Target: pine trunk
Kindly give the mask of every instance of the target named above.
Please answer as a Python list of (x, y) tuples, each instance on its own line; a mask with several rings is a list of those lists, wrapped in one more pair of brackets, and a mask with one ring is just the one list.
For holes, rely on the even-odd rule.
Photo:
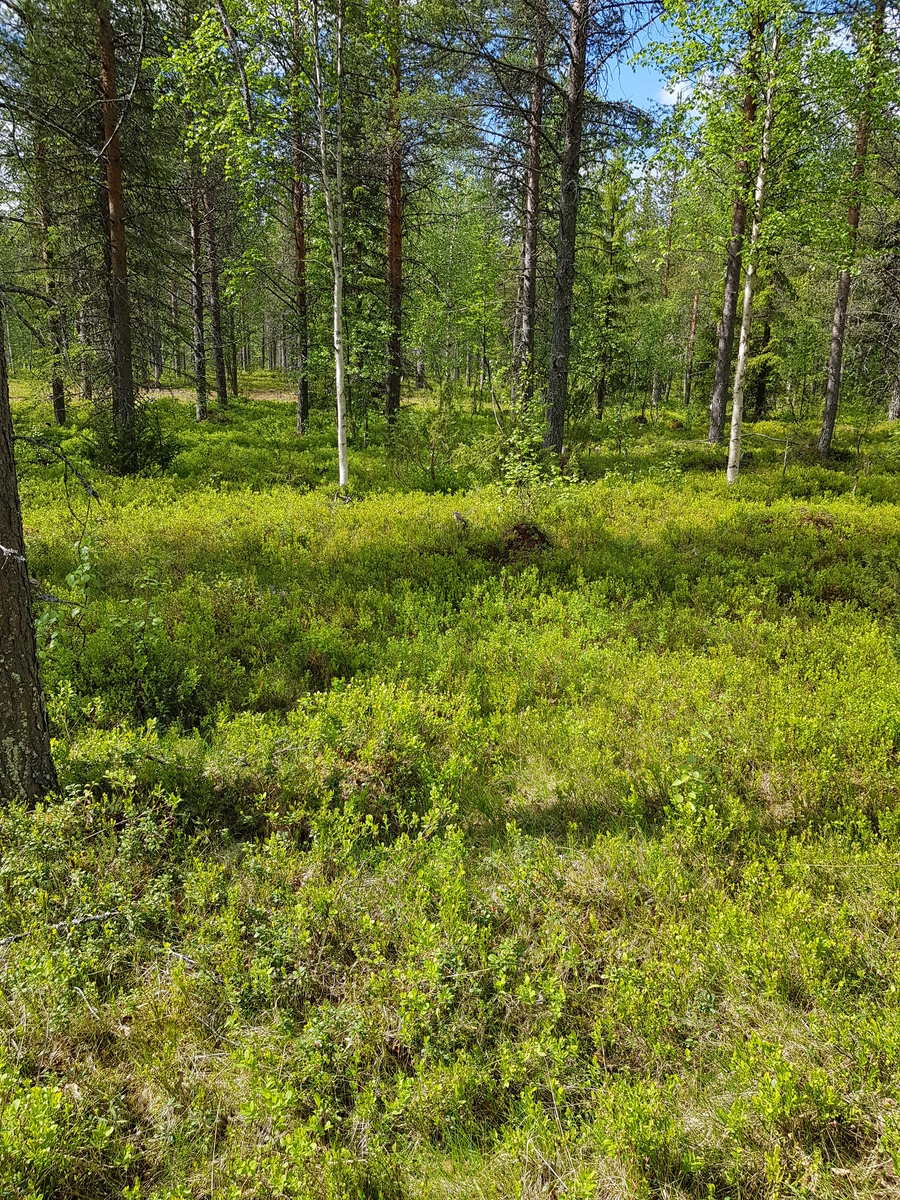
[(131, 310), (128, 279), (123, 177), (119, 130), (116, 61), (108, 0), (97, 0), (97, 25), (101, 75), (101, 109), (108, 207), (110, 306), (113, 364), (112, 380), (114, 421), (127, 431), (133, 429), (135, 414), (135, 397), (131, 329)]
[(207, 418), (208, 391), (204, 326), (204, 308), (202, 266), (202, 240), (198, 198), (194, 170), (191, 166), (189, 182), (189, 205), (191, 264), (192, 345), (195, 385), (195, 407), (196, 419), (199, 423)]
[(209, 281), (209, 301), (212, 347), (216, 384), (216, 402), (222, 407), (227, 407), (228, 399), (227, 380), (221, 310), (221, 302), (219, 280), (219, 259), (218, 242), (214, 207), (208, 178), (204, 180), (203, 197), (205, 224), (207, 239), (207, 258)]
[(521, 376), (523, 406), (527, 407), (533, 396), (536, 293), (538, 250), (539, 213), (546, 29), (544, 14), (542, 10), (537, 16), (535, 35), (535, 59), (530, 100), (528, 158), (526, 178), (522, 265), (521, 329), (517, 348), (518, 358), (516, 375)]
[(52, 353), (51, 376), (51, 393), (55, 425), (64, 425), (66, 420), (66, 406), (64, 385), (61, 372), (63, 347), (62, 320), (56, 300), (56, 285), (51, 237), (52, 220), (47, 193), (47, 184), (42, 141), (37, 137), (35, 147), (35, 162), (34, 166), (38, 205), (38, 213), (41, 237), (41, 253), (45, 276), (45, 290), (48, 300), (48, 334)]
[(391, 0), (390, 10), (391, 30), (391, 45), (389, 49), (389, 81), (390, 95), (388, 120), (389, 140), (387, 158), (386, 203), (386, 260), (388, 323), (387, 365), (385, 411), (388, 421), (393, 423), (399, 410), (402, 368), (402, 221), (402, 155), (400, 113), (401, 79), (400, 46), (400, 11), (399, 0)]
[(228, 317), (229, 339), (228, 343), (229, 349), (228, 361), (229, 377), (229, 386), (232, 397), (236, 398), (238, 394), (238, 353), (233, 304), (229, 304), (227, 308)]
[(692, 381), (693, 365), (699, 302), (699, 292), (695, 291), (693, 299), (684, 377), (684, 404), (687, 409), (690, 404)]
[(551, 357), (548, 384), (548, 407), (545, 446), (561, 454), (566, 413), (575, 255), (576, 228), (580, 189), (580, 171), (586, 56), (591, 0), (573, 0), (571, 12), (570, 59), (564, 121), (564, 145), (561, 166), (560, 208), (551, 338)]
[(58, 785), (52, 757), (49, 726), (39, 674), (33, 617), (31, 588), (25, 557), (25, 545), (15, 466), (5, 347), (0, 339), (0, 799), (9, 802), (36, 800)]
[(876, 0), (872, 31), (872, 47), (866, 83), (866, 95), (858, 118), (854, 163), (851, 178), (851, 202), (848, 209), (848, 246), (845, 264), (839, 275), (832, 324), (823, 419), (817, 446), (818, 455), (826, 459), (830, 452), (839, 403), (844, 344), (851, 289), (851, 271), (857, 243), (862, 199), (862, 187), (866, 170), (873, 103), (885, 23), (886, 0)]
[(304, 203), (302, 143), (299, 125), (300, 115), (295, 113), (295, 128), (293, 150), (292, 207), (294, 244), (297, 317), (297, 348), (298, 352), (297, 381), (296, 428), (297, 434), (305, 434), (308, 428), (309, 408), (308, 354), (309, 346), (306, 257), (306, 235)]
[[(768, 410), (768, 385), (770, 369), (768, 362), (764, 357), (756, 380), (754, 402), (754, 420), (761, 420), (766, 418)], [(771, 325), (767, 316), (764, 325), (761, 349), (762, 354), (766, 355), (771, 339)]]

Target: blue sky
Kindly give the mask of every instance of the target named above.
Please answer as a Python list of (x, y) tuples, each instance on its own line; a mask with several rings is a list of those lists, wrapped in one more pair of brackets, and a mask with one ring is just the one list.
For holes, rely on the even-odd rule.
[[(624, 60), (610, 71), (605, 83), (605, 95), (612, 100), (628, 100), (640, 107), (666, 102), (668, 95), (663, 77), (652, 67), (644, 64), (630, 64)], [(658, 20), (652, 27), (641, 35), (634, 49), (645, 46), (648, 42), (665, 37), (665, 29)]]

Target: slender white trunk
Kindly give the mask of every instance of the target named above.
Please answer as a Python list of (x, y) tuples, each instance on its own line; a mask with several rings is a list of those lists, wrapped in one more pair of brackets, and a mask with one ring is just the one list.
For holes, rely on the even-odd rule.
[(744, 390), (749, 356), (754, 294), (759, 260), (759, 242), (765, 195), (766, 176), (769, 157), (774, 110), (775, 74), (780, 34), (776, 28), (772, 46), (772, 61), (766, 93), (766, 105), (755, 193), (753, 222), (750, 240), (750, 254), (745, 276), (743, 307), (738, 356), (734, 382), (727, 473), (727, 484), (735, 483), (739, 473)]
[(328, 163), (324, 81), (320, 50), (318, 2), (312, 1), (312, 40), (315, 65), (316, 95), (321, 169), (327, 216), (334, 282), (333, 301), (333, 336), (337, 405), (337, 431), (339, 474), (339, 488), (347, 488), (349, 481), (346, 412), (346, 374), (343, 326), (343, 242), (342, 199), (342, 93), (343, 7), (338, 5), (335, 54), (336, 92), (336, 123), (334, 157), (335, 169), (332, 179)]

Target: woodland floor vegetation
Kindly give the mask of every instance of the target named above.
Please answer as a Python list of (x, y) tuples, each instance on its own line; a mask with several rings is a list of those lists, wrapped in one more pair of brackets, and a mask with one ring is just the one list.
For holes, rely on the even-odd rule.
[[(0, 811), (0, 1195), (7, 1197), (697, 1197), (886, 1197), (900, 1190), (900, 979), (898, 945), (900, 785), (900, 435), (888, 425), (842, 426), (829, 464), (815, 456), (816, 425), (754, 424), (738, 483), (725, 485), (725, 448), (707, 446), (705, 421), (664, 405), (655, 425), (608, 417), (574, 430), (566, 470), (545, 478), (538, 459), (507, 462), (492, 414), (472, 416), (467, 403), (405, 402), (393, 435), (379, 416), (351, 440), (351, 495), (335, 494), (331, 419), (300, 440), (275, 380), (244, 377), (241, 396), (200, 426), (178, 398), (157, 400), (171, 453), (167, 467), (119, 478), (90, 465), (104, 450), (76, 408), (61, 428), (14, 386), (21, 492), (59, 794)], [(89, 513), (77, 481), (22, 434), (56, 443), (97, 488)]]

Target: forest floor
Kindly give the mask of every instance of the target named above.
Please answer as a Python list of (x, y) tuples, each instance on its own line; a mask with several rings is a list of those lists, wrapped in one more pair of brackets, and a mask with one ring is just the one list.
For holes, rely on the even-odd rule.
[(884, 426), (838, 432), (851, 451), (823, 468), (805, 447), (811, 432), (774, 422), (754, 426), (753, 456), (728, 490), (723, 458), (673, 410), (652, 427), (616, 416), (578, 430), (568, 475), (525, 491), (506, 486), (493, 418), (409, 408), (391, 441), (376, 417), (351, 448), (351, 499), (337, 498), (330, 414), (315, 412), (311, 435), (299, 440), (283, 401), (244, 398), (197, 427), (186, 403), (160, 401), (168, 467), (128, 478), (102, 473), (81, 412), (63, 432), (18, 388), (16, 427), (55, 441), (98, 490), (89, 512), (77, 480), (24, 441), (18, 450), (30, 569), (38, 582), (37, 621), (61, 790), (43, 805), (0, 812), (0, 1196), (53, 1198), (496, 1197), (893, 1197), (900, 1194), (900, 664), (900, 436)]

